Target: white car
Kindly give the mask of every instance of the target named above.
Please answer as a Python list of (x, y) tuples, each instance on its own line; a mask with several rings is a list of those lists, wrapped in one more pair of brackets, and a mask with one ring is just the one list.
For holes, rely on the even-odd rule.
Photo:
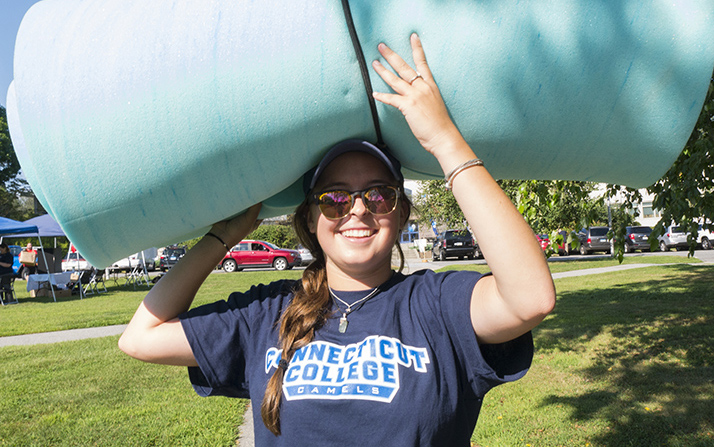
[(87, 261), (77, 252), (70, 252), (66, 257), (62, 259), (61, 267), (63, 271), (74, 271), (91, 270), (92, 268), (91, 264)]
[(668, 251), (672, 248), (676, 248), (678, 250), (683, 250), (688, 248), (687, 235), (683, 227), (676, 225), (671, 225), (665, 228), (665, 233), (658, 238), (659, 242), (660, 251)]
[(301, 264), (299, 265), (307, 265), (311, 263), (314, 259), (314, 257), (310, 251), (310, 250), (301, 245), (299, 245), (297, 249), (300, 255), (301, 259)]
[(146, 265), (146, 271), (155, 271), (155, 260), (157, 257), (157, 248), (150, 248), (143, 251), (143, 257), (141, 252), (136, 253), (126, 258), (124, 258), (114, 262), (109, 268), (109, 270), (120, 271), (131, 271), (136, 267), (142, 268), (145, 259)]
[(114, 262), (108, 269), (112, 271), (131, 271), (136, 267), (143, 268), (143, 262), (140, 253), (136, 253), (126, 258), (124, 258)]

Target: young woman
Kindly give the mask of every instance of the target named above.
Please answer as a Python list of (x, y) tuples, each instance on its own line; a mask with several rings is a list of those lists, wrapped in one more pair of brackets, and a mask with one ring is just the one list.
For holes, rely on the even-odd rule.
[(391, 255), (410, 210), (397, 160), (367, 142), (351, 139), (333, 147), (315, 170), (305, 176), (307, 199), (296, 209), (295, 226), (302, 243), (314, 253), (316, 259), (305, 271), (301, 281), (282, 281), (231, 294), (228, 300), (188, 310), (198, 288), (228, 249), (255, 227), (259, 204), (231, 221), (220, 222), (147, 294), (120, 341), (120, 347), (131, 356), (150, 362), (189, 366), (189, 376), (198, 394), (250, 397), (261, 412), (254, 412), (256, 445), (469, 445), (483, 397), (492, 386), (521, 377), (530, 365), (533, 349), (530, 331), (553, 309), (555, 296), (549, 269), (534, 234), (471, 150), (450, 119), (416, 34), (410, 39), (416, 70), (382, 43), (378, 50), (395, 72), (374, 61), (373, 68), (395, 92), (373, 94), (377, 100), (401, 110), (418, 141), (439, 161), (493, 273), (485, 277), (473, 272), (418, 272), (407, 276), (392, 271)]

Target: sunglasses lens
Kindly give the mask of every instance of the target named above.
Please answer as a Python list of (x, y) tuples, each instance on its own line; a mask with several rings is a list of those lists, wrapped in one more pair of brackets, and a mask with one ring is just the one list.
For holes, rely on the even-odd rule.
[(382, 215), (391, 213), (396, 208), (397, 190), (391, 187), (382, 186), (369, 189), (363, 195), (367, 209), (373, 214), (378, 215)]
[[(396, 188), (388, 186), (379, 186), (363, 191), (361, 195), (364, 205), (373, 215), (383, 215), (391, 213), (396, 207), (398, 192)], [(329, 191), (316, 196), (318, 205), (322, 214), (329, 219), (339, 219), (348, 215), (354, 205), (353, 194), (346, 191)]]
[(321, 213), (326, 217), (330, 219), (337, 219), (346, 216), (352, 208), (352, 198), (348, 192), (344, 191), (332, 191), (321, 194), (318, 198), (318, 203)]

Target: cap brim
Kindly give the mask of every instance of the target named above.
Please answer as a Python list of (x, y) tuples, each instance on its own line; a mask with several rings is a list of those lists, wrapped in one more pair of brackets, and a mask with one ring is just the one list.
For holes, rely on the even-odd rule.
[(396, 180), (402, 183), (404, 179), (401, 170), (401, 166), (398, 160), (388, 153), (367, 141), (359, 139), (349, 139), (341, 142), (332, 147), (326, 154), (316, 168), (308, 172), (305, 176), (303, 182), (303, 189), (306, 194), (314, 188), (320, 176), (331, 162), (341, 155), (351, 152), (361, 152), (369, 154), (373, 156), (383, 163), (389, 170)]

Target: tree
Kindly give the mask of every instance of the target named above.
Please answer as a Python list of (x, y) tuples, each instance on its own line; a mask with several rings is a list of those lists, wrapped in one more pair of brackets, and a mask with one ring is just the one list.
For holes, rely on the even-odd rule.
[(27, 181), (19, 177), (20, 165), (15, 153), (10, 136), (7, 122), (6, 109), (0, 105), (0, 215), (6, 217), (18, 220), (25, 220), (32, 215), (19, 199), (20, 195), (26, 194), (30, 193)]
[[(539, 233), (551, 233), (560, 229), (575, 230), (603, 217), (603, 198), (591, 198), (591, 193), (594, 189), (593, 185), (585, 182), (518, 180), (501, 180), (497, 182), (513, 202), (532, 228)], [(420, 222), (429, 223), (433, 221), (440, 225), (455, 227), (465, 226), (464, 217), (452, 193), (444, 188), (444, 180), (419, 181), (419, 195), (415, 200)]]
[(444, 180), (427, 180), (418, 182), (419, 196), (414, 199), (414, 205), (417, 211), (416, 216), (418, 221), (422, 224), (431, 225), (431, 222), (436, 222), (437, 225), (443, 225), (452, 228), (461, 228), (466, 227), (465, 218), (452, 193), (446, 190)]
[(602, 218), (603, 202), (602, 198), (591, 196), (595, 188), (592, 183), (573, 181), (512, 180), (499, 180), (499, 184), (512, 201), (534, 231), (538, 233), (552, 233), (562, 229), (567, 230), (576, 230)]
[(245, 238), (247, 239), (262, 240), (271, 243), (282, 248), (296, 248), (298, 243), (297, 236), (292, 227), (288, 225), (276, 224), (262, 224)]

